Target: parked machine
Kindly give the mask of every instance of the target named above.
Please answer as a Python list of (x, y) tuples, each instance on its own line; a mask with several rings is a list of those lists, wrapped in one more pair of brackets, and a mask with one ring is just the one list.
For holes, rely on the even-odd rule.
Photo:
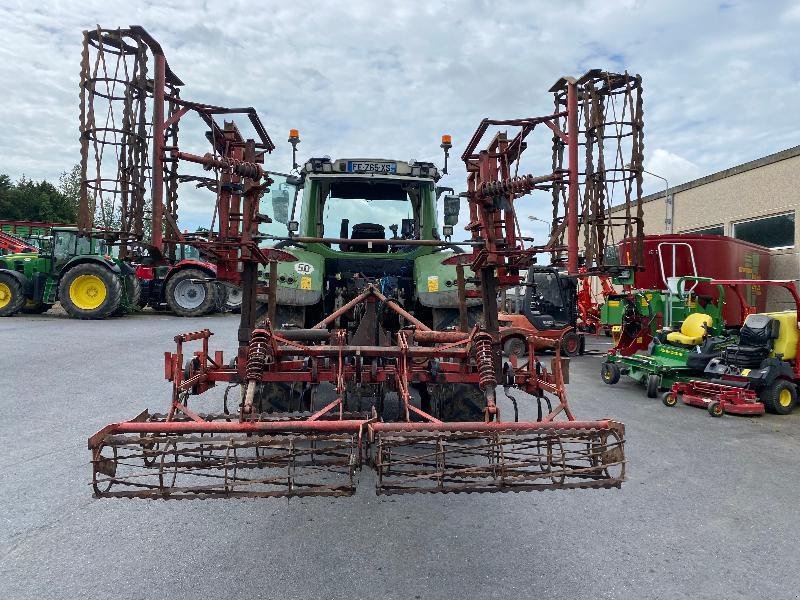
[(0, 316), (12, 316), (21, 311), (29, 313), (40, 313), (48, 310), (58, 300), (69, 316), (80, 319), (100, 319), (126, 312), (136, 306), (138, 299), (138, 283), (129, 264), (111, 256), (109, 247), (101, 237), (79, 231), (75, 228), (52, 228), (53, 244), (48, 253), (38, 251), (0, 256)]
[[(461, 157), (467, 169), (468, 240), (451, 242), (452, 224), (437, 228), (435, 205), (438, 170), (434, 165), (381, 159), (311, 160), (301, 173), (302, 204), (297, 221), (292, 210), (284, 234), (263, 233), (258, 227), (285, 218), (260, 212), (260, 198), (277, 181), (260, 165), (274, 146), (264, 130), (247, 139), (232, 121), (217, 127), (215, 114), (251, 113), (211, 107), (176, 97), (173, 124), (198, 114), (209, 126), (214, 153), (198, 154), (170, 145), (171, 167), (199, 164), (214, 172), (218, 229), (207, 248), (219, 256), (217, 278), (242, 286), (243, 294), (237, 350), (232, 359), (210, 348), (211, 331), (201, 330), (176, 336), (177, 350), (166, 355), (166, 378), (173, 384), (166, 414), (141, 413), (137, 418), (105, 426), (89, 439), (95, 493), (99, 496), (154, 497), (349, 495), (355, 491), (355, 473), (365, 465), (375, 470), (378, 494), (484, 492), (620, 487), (624, 478), (624, 425), (611, 420), (578, 421), (569, 406), (558, 354), (549, 368), (536, 357), (533, 336), (528, 337), (530, 359), (524, 367), (503, 362), (496, 300), (501, 289), (521, 284), (520, 272), (532, 266), (538, 253), (549, 253), (555, 266), (577, 276), (579, 256), (578, 214), (597, 239), (609, 226), (603, 202), (627, 203), (630, 219), (618, 224), (640, 235), (642, 140), (640, 78), (597, 70), (578, 78), (564, 77), (553, 88), (556, 111), (539, 118), (482, 121)], [(542, 189), (549, 203), (558, 198), (560, 232), (542, 246), (527, 246), (519, 237), (514, 200)], [(94, 44), (136, 53), (156, 43), (139, 28), (95, 31)], [(553, 153), (553, 170), (543, 175), (512, 176), (534, 133)], [(219, 383), (230, 391), (207, 413), (200, 414), (197, 400)], [(588, 273), (605, 273), (601, 248), (582, 248)], [(598, 152), (605, 146), (607, 168), (586, 173), (578, 158)], [(157, 48), (153, 97), (163, 93), (163, 53)], [(538, 420), (519, 420), (518, 401), (538, 407)], [(503, 393), (513, 386), (530, 393), (521, 400)], [(619, 198), (605, 195), (611, 180), (618, 182)], [(391, 200), (403, 203), (399, 212), (383, 210)], [(325, 220), (338, 225), (338, 237), (331, 237)], [(632, 113), (613, 121), (623, 103)], [(450, 139), (442, 138), (446, 170)], [(352, 199), (359, 209), (338, 213)], [(584, 119), (593, 125), (590, 133), (580, 129)], [(392, 220), (376, 223), (375, 213)], [(515, 129), (512, 137), (497, 127)], [(258, 297), (268, 301), (261, 312)]]
[(501, 312), (499, 316), (504, 353), (509, 356), (525, 357), (528, 350), (526, 339), (530, 334), (541, 340), (536, 350), (543, 350), (550, 346), (545, 340), (557, 340), (560, 345), (561, 354), (567, 356), (576, 356), (585, 350), (585, 336), (577, 330), (577, 279), (553, 267), (533, 266), (528, 271), (520, 313)]
[[(158, 43), (141, 27), (132, 27), (143, 43), (137, 48), (124, 46), (124, 33), (117, 36), (123, 55), (116, 56), (112, 43), (105, 45), (98, 40), (104, 34), (107, 41), (112, 34), (89, 31), (84, 34), (85, 58), (81, 65), (81, 186), (78, 225), (82, 231), (89, 231), (98, 219), (106, 225), (105, 235), (117, 245), (121, 259), (134, 263), (142, 292), (138, 303), (159, 310), (169, 309), (177, 315), (187, 317), (201, 316), (216, 310), (238, 311), (241, 303), (241, 289), (218, 275), (218, 261), (224, 259), (214, 241), (204, 236), (184, 234), (178, 227), (178, 188), (188, 183), (213, 191), (219, 183), (216, 179), (190, 174), (178, 175), (169, 149), (178, 146), (178, 119), (183, 106), (178, 100), (183, 83), (170, 68)], [(124, 60), (130, 70), (125, 79), (112, 82), (124, 87), (124, 93), (113, 92), (105, 69)], [(225, 152), (219, 128), (206, 116), (206, 124), (212, 131), (212, 157)], [(144, 76), (149, 55), (158, 71), (158, 99), (152, 93), (153, 79)], [(254, 109), (242, 111), (261, 134), (266, 134)], [(230, 109), (205, 105), (204, 115), (221, 115)], [(118, 114), (123, 125), (109, 128), (104, 115)], [(150, 133), (151, 124), (148, 113), (157, 119), (156, 128)], [(241, 219), (240, 207), (235, 206), (230, 209)]]
[(727, 346), (721, 356), (710, 361), (704, 371), (705, 380), (696, 379), (674, 383), (662, 397), (665, 406), (675, 406), (680, 399), (685, 404), (706, 408), (712, 416), (719, 417), (725, 413), (755, 415), (763, 414), (765, 410), (778, 415), (786, 415), (793, 411), (797, 403), (800, 364), (798, 360), (800, 299), (795, 283), (789, 280), (716, 280), (714, 284), (731, 288), (745, 283), (762, 287), (783, 287), (791, 296), (795, 305), (795, 310), (766, 313), (749, 312), (739, 332), (737, 343)]
[[(689, 284), (708, 283), (711, 279), (698, 277), (686, 277), (678, 279), (676, 293), (669, 293), (664, 296), (654, 292), (642, 293), (636, 306), (646, 306), (649, 312), (646, 316), (640, 312), (627, 311), (635, 316), (623, 318), (623, 332), (617, 345), (609, 351), (600, 371), (601, 378), (607, 385), (617, 384), (623, 374), (646, 386), (648, 397), (657, 398), (660, 390), (669, 388), (677, 381), (685, 381), (702, 374), (707, 365), (713, 358), (718, 357), (726, 346), (734, 342), (727, 330), (722, 315), (725, 304), (725, 287), (718, 284), (716, 297), (699, 297), (692, 291), (687, 291)], [(640, 349), (632, 354), (628, 352), (633, 345)], [(662, 327), (662, 320), (670, 325)]]

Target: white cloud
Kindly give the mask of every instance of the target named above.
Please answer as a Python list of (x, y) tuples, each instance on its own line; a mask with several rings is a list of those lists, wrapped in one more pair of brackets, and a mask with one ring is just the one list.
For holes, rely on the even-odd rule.
[[(666, 179), (671, 187), (701, 177), (705, 174), (699, 166), (684, 158), (666, 150), (658, 148), (651, 153), (645, 163), (645, 169)], [(664, 182), (646, 172), (644, 176), (644, 183), (645, 193), (650, 193), (664, 189)]]
[[(433, 3), (314, 2), (270, 3), (134, 3), (91, 0), (78, 4), (46, 0), (37, 4), (0, 0), (3, 35), (0, 39), (0, 81), (5, 82), (0, 103), (0, 172), (54, 180), (78, 161), (78, 78), (82, 30), (98, 24), (108, 27), (142, 24), (160, 41), (175, 72), (186, 82), (183, 97), (221, 105), (256, 106), (278, 147), (268, 167), (286, 171), (291, 155), (285, 136), (290, 126), (301, 129), (300, 155), (367, 156), (440, 161), (439, 134), (453, 134), (452, 173), (443, 183), (463, 190), (465, 178), (458, 156), (481, 117), (505, 118), (545, 114), (553, 108), (547, 88), (563, 74), (578, 75), (593, 66), (641, 73), (645, 81), (645, 164), (671, 180), (704, 175), (800, 143), (800, 120), (792, 119), (800, 89), (800, 67), (796, 52), (798, 4), (783, 1), (707, 3), (689, 0), (613, 3), (601, 0), (564, 3), (456, 0)], [(180, 202), (188, 215), (211, 214), (210, 201), (196, 191)], [(547, 165), (549, 146), (531, 147), (524, 168), (537, 173), (536, 165)], [(525, 212), (547, 218), (549, 200), (538, 196), (522, 202)], [(186, 143), (193, 134), (202, 143), (199, 128), (184, 129)]]

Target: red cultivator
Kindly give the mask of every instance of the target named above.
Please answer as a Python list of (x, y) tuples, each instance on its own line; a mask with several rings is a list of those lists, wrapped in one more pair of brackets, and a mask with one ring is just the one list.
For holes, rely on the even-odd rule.
[[(476, 328), (469, 333), (432, 331), (424, 327), (400, 330), (393, 346), (350, 346), (338, 329), (328, 333), (323, 322), (317, 329), (274, 332), (267, 327), (254, 330), (241, 367), (226, 367), (222, 353), (209, 354), (207, 330), (176, 337), (178, 351), (166, 354), (166, 375), (173, 383), (172, 403), (166, 416), (143, 414), (131, 421), (109, 425), (90, 439), (95, 468), (94, 483), (98, 495), (145, 496), (157, 495), (180, 496), (238, 495), (246, 496), (348, 494), (354, 491), (354, 474), (365, 463), (376, 469), (378, 493), (499, 491), (618, 486), (624, 477), (623, 424), (610, 421), (576, 422), (567, 404), (558, 354), (549, 372), (540, 363), (516, 369), (507, 363), (497, 383), (492, 366), (491, 339)], [(220, 383), (243, 383), (240, 410), (200, 415), (189, 408), (187, 399)], [(499, 383), (507, 393), (511, 386), (526, 390), (539, 403), (540, 419), (535, 422), (504, 421), (493, 398)], [(294, 411), (277, 415), (261, 412), (261, 396), (270, 384), (288, 383), (305, 391), (297, 395)], [(447, 422), (455, 407), (465, 402), (454, 393), (470, 393), (473, 388), (483, 392), (468, 399), (479, 404), (486, 398), (483, 421)], [(438, 397), (414, 398), (411, 386), (438, 387)], [(202, 347), (183, 370), (186, 342), (202, 342)], [(324, 382), (334, 385), (336, 396), (329, 402), (318, 391)], [(366, 395), (381, 398), (365, 413), (360, 405)], [(370, 287), (362, 301), (381, 301), (381, 294)]]
[[(199, 111), (211, 125), (215, 154), (189, 154), (170, 147), (170, 170), (187, 161), (215, 170), (219, 232), (212, 244), (221, 256), (220, 277), (242, 286), (243, 298), (238, 353), (230, 360), (209, 348), (210, 330), (178, 335), (176, 352), (165, 354), (165, 374), (174, 386), (167, 414), (143, 413), (131, 421), (108, 425), (90, 438), (95, 493), (100, 496), (173, 497), (343, 495), (354, 492), (354, 475), (366, 464), (376, 471), (378, 493), (511, 491), (619, 487), (624, 479), (624, 425), (610, 420), (576, 421), (567, 401), (558, 341), (527, 339), (530, 360), (523, 366), (501, 359), (497, 299), (500, 288), (521, 283), (520, 271), (532, 265), (538, 252), (578, 274), (578, 214), (582, 215), (586, 240), (582, 265), (589, 274), (604, 272), (602, 249), (612, 224), (608, 211), (616, 182), (627, 206), (625, 232), (641, 231), (638, 183), (641, 179), (641, 126), (640, 81), (637, 77), (592, 71), (579, 80), (564, 78), (553, 88), (557, 110), (544, 118), (482, 122), (462, 157), (467, 165), (471, 239), (462, 243), (473, 251), (461, 256), (454, 292), (458, 299), (458, 328), (435, 330), (423, 315), (405, 307), (403, 294), (393, 295), (375, 281), (366, 281), (352, 298), (337, 297), (338, 306), (312, 327), (278, 327), (278, 262), (291, 254), (258, 248), (258, 224), (270, 219), (259, 212), (259, 199), (271, 181), (258, 164), (264, 157), (230, 125), (218, 130), (209, 107), (166, 97), (184, 106), (174, 120), (190, 110)], [(554, 225), (549, 243), (527, 248), (519, 236), (513, 200), (540, 189), (552, 194)], [(515, 176), (527, 137), (538, 127), (553, 150), (553, 172), (542, 176)], [(334, 245), (451, 246), (454, 242), (413, 238), (347, 239), (289, 235), (284, 243)], [(200, 413), (204, 394), (219, 383), (227, 385), (217, 412)], [(518, 127), (516, 138), (498, 132), (481, 152), (477, 148), (490, 126)], [(549, 369), (536, 358), (535, 347), (550, 343), (557, 351)], [(537, 406), (537, 420), (519, 421), (518, 401)], [(470, 327), (467, 309), (480, 297), (482, 318)], [(500, 388), (513, 406), (513, 421), (497, 403)], [(579, 166), (578, 146), (585, 135), (585, 166)], [(257, 316), (258, 295), (267, 297), (267, 311)], [(580, 177), (585, 173), (588, 184), (582, 198)], [(386, 186), (404, 176), (386, 176)], [(411, 172), (404, 184), (415, 185)], [(527, 394), (512, 396), (511, 387)], [(167, 156), (163, 148), (151, 155)]]

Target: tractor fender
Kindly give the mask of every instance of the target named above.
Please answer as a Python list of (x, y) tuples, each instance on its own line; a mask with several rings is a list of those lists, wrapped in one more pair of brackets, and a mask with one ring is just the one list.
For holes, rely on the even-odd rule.
[(99, 264), (111, 271), (120, 277), (124, 275), (118, 264), (114, 261), (91, 255), (84, 256), (79, 256), (70, 260), (64, 265), (59, 273), (58, 278), (59, 280), (72, 268), (80, 264), (86, 264), (88, 263)]
[(215, 264), (209, 262), (191, 259), (186, 259), (178, 262), (170, 268), (165, 278), (164, 277), (163, 289), (166, 289), (166, 284), (169, 279), (179, 272), (189, 268), (195, 268), (199, 269), (205, 273), (211, 278), (216, 279), (217, 275), (217, 269)]
[(28, 278), (24, 274), (19, 272), (15, 270), (2, 268), (0, 272), (9, 274), (17, 279), (24, 290), (27, 289), (28, 283)]

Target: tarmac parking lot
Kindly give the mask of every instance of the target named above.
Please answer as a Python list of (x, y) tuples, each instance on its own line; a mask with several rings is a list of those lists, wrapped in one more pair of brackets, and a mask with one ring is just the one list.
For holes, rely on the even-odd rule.
[[(87, 437), (107, 423), (130, 418), (147, 408), (164, 411), (169, 398), (169, 385), (163, 378), (163, 351), (172, 349), (174, 334), (207, 327), (215, 332), (211, 345), (231, 352), (235, 347), (237, 317), (224, 314), (189, 320), (160, 314), (144, 314), (105, 321), (77, 321), (51, 314), (0, 319), (3, 417), (0, 430), (0, 599), (59, 598), (539, 598), (797, 598), (800, 591), (800, 452), (800, 410), (789, 416), (711, 418), (706, 411), (681, 405), (668, 409), (628, 379), (611, 388), (600, 381), (599, 368), (607, 338), (592, 339), (588, 347), (599, 352), (572, 360), (568, 394), (578, 418), (612, 417), (627, 424), (627, 480), (621, 490), (580, 490), (543, 493), (434, 495), (376, 497), (370, 471), (364, 469), (354, 498), (329, 498), (161, 501), (92, 498)], [(531, 417), (532, 407), (521, 401), (522, 417)]]

